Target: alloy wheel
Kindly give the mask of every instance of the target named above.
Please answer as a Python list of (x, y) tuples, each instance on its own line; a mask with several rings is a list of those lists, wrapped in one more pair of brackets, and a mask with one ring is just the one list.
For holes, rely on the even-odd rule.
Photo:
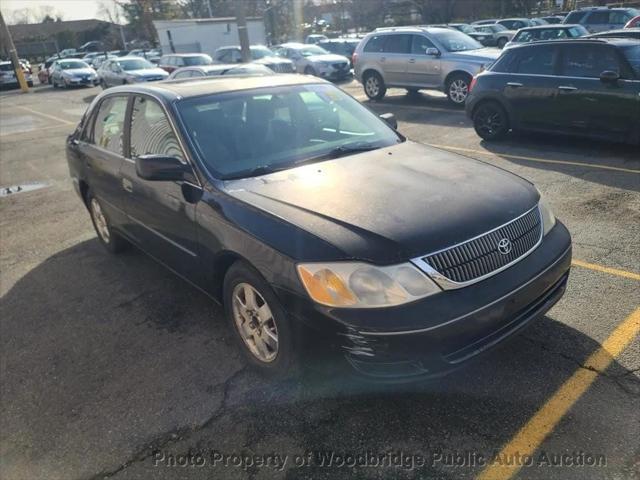
[(488, 137), (493, 137), (499, 134), (504, 128), (504, 120), (500, 111), (495, 108), (488, 106), (480, 108), (475, 117), (476, 129)]
[(275, 319), (271, 310), (263, 296), (250, 284), (242, 282), (234, 287), (232, 295), (232, 304), (233, 318), (238, 331), (244, 343), (255, 358), (265, 363), (274, 361), (278, 353), (278, 331)]
[(109, 227), (106, 218), (102, 212), (101, 207), (96, 198), (92, 198), (90, 203), (91, 207), (91, 213), (95, 223), (96, 229), (101, 239), (107, 244), (110, 242), (111, 237)]
[(366, 93), (371, 97), (375, 97), (379, 94), (380, 90), (380, 86), (378, 78), (374, 75), (370, 75), (366, 80), (365, 85)]
[(457, 79), (450, 83), (449, 90), (449, 96), (454, 103), (459, 104), (464, 103), (467, 97), (468, 93), (468, 84), (465, 80), (461, 79)]

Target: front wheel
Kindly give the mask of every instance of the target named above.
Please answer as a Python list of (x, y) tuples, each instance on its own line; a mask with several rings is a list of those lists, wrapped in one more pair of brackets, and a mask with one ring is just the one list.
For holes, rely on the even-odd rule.
[(380, 75), (376, 72), (366, 73), (363, 79), (365, 93), (367, 97), (373, 100), (381, 100), (385, 96), (386, 92), (386, 87), (384, 81)]
[(473, 115), (474, 129), (479, 136), (485, 140), (490, 141), (494, 141), (503, 138), (509, 130), (509, 121), (507, 113), (499, 104), (492, 102), (486, 102), (477, 107)]
[(507, 43), (508, 41), (506, 38), (502, 37), (503, 38), (499, 38), (497, 42), (497, 47), (501, 49), (503, 49)]
[(446, 92), (448, 100), (454, 105), (460, 107), (464, 105), (469, 92), (469, 88), (471, 81), (471, 77), (464, 74), (458, 74), (451, 77), (448, 81), (446, 87)]
[(279, 301), (268, 284), (257, 271), (245, 262), (237, 261), (228, 271), (224, 280), (224, 304), (226, 317), (238, 340), (243, 353), (248, 362), (258, 370), (267, 375), (282, 378), (290, 376), (295, 366), (292, 333), (288, 318)]

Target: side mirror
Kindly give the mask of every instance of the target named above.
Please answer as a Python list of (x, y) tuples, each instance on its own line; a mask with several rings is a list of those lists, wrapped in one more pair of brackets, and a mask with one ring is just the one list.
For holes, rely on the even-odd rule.
[(600, 75), (600, 80), (604, 83), (608, 83), (615, 84), (620, 78), (620, 74), (614, 71), (610, 71), (606, 70), (608, 71), (603, 71)]
[(397, 126), (397, 121), (394, 114), (392, 113), (384, 113), (379, 116), (380, 118), (386, 122), (389, 126), (395, 130), (397, 130), (398, 124)]
[(150, 155), (142, 155), (135, 158), (136, 171), (138, 176), (143, 179), (151, 181), (179, 181), (183, 180), (188, 169), (186, 165), (177, 158), (164, 155), (148, 154)]
[(430, 47), (432, 48), (427, 48), (425, 53), (427, 54), (425, 55), (437, 57), (440, 56), (440, 51), (436, 48)]

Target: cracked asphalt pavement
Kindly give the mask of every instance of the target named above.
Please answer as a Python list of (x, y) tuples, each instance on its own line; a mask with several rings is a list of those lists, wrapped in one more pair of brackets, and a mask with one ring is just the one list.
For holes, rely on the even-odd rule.
[[(0, 197), (0, 477), (4, 480), (69, 479), (207, 479), (474, 478), (482, 469), (478, 456), (489, 458), (501, 449), (559, 388), (609, 336), (640, 304), (640, 280), (590, 268), (574, 266), (566, 295), (559, 304), (520, 335), (469, 367), (432, 383), (379, 388), (336, 375), (330, 378), (311, 373), (285, 383), (266, 380), (246, 367), (223, 320), (221, 307), (136, 250), (112, 257), (98, 243), (87, 213), (71, 187), (64, 152), (65, 139), (98, 89), (59, 91), (41, 86), (26, 96), (13, 91), (0, 93), (0, 184), (3, 188), (41, 181), (40, 188)], [(538, 135), (518, 135), (496, 145), (479, 141), (465, 116), (437, 94), (406, 95), (402, 90), (390, 90), (385, 101), (374, 103), (365, 100), (360, 86), (354, 82), (340, 85), (378, 113), (395, 112), (400, 131), (412, 139), (486, 161), (531, 179), (574, 235), (574, 258), (593, 265), (640, 273), (640, 174), (640, 154), (630, 146)], [(515, 478), (567, 479), (640, 478), (640, 341), (636, 337), (575, 403), (536, 450), (535, 458), (564, 454), (588, 455), (606, 460), (603, 466), (559, 466), (539, 462), (521, 469)], [(351, 456), (378, 460), (377, 466), (350, 466)]]

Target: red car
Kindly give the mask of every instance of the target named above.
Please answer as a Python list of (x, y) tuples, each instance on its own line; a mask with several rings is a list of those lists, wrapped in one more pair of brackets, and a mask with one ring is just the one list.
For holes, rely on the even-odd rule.
[(632, 28), (640, 28), (640, 15), (639, 15), (637, 16), (636, 16), (630, 20), (628, 22), (624, 27), (625, 29)]

